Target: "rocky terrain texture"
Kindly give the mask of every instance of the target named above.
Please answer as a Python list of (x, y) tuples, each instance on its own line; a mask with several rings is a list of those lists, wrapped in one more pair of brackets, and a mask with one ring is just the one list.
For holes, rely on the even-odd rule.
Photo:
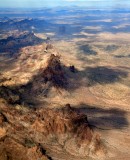
[(73, 108), (68, 104), (64, 107), (60, 109), (49, 109), (45, 108), (33, 109), (25, 109), (18, 107), (11, 106), (7, 106), (7, 104), (1, 104), (1, 112), (0, 117), (1, 121), (0, 134), (0, 138), (1, 160), (11, 159), (15, 160), (15, 159), (19, 160), (30, 159), (28, 160), (35, 159), (33, 160), (40, 159), (60, 159), (60, 155), (62, 159), (66, 159), (69, 155), (71, 159), (84, 159), (89, 157), (98, 159), (105, 156), (106, 150), (102, 143), (99, 135), (92, 130), (88, 123), (87, 116), (81, 113), (76, 109)]
[[(24, 159), (34, 159), (75, 160), (88, 160), (97, 159), (101, 160), (124, 159), (129, 159), (130, 136), (129, 133), (130, 130), (129, 125), (130, 116), (129, 111), (129, 89), (128, 84), (124, 84), (129, 78), (129, 72), (128, 68), (117, 67), (113, 64), (110, 55), (105, 60), (105, 55), (100, 55), (100, 52), (93, 55), (80, 55), (80, 58), (76, 52), (72, 54), (72, 50), (75, 51), (75, 46), (64, 42), (59, 42), (54, 44), (46, 43), (42, 43), (32, 46), (23, 47), (11, 57), (1, 56), (0, 71), (0, 139), (0, 153), (1, 159)], [(96, 45), (85, 45), (84, 47), (86, 52), (91, 52)], [(111, 60), (111, 66), (107, 62)], [(56, 46), (59, 46), (59, 51)]]
[(11, 57), (13, 55), (11, 54), (17, 53), (20, 49), (21, 48), (27, 46), (32, 46), (40, 43), (44, 41), (43, 40), (35, 36), (34, 33), (30, 32), (22, 32), (24, 33), (15, 36), (11, 36), (5, 39), (0, 40), (0, 53), (6, 52), (10, 53)]
[(48, 60), (47, 61), (47, 66), (42, 70), (41, 68), (38, 74), (32, 78), (32, 86), (34, 90), (33, 92), (40, 92), (46, 95), (47, 97), (47, 91), (48, 93), (50, 89), (51, 90), (52, 87), (56, 88), (57, 90), (60, 89), (67, 89), (67, 84), (68, 84), (67, 80), (67, 76), (64, 69), (64, 65), (63, 67), (60, 61), (60, 56), (52, 54), (51, 54)]
[[(55, 95), (58, 91), (60, 95), (62, 90), (62, 89), (67, 90), (69, 81), (67, 81), (67, 76), (65, 71), (65, 67), (60, 61), (60, 56), (51, 54), (46, 63), (46, 67), (43, 69), (41, 68), (38, 74), (31, 79), (26, 85), (12, 86), (8, 86), (1, 82), (0, 91), (1, 104), (0, 105), (0, 156), (1, 160), (35, 160), (39, 159), (42, 160), (46, 159), (50, 160), (55, 159), (67, 159), (68, 157), (73, 160), (76, 159), (91, 159), (96, 158), (101, 159), (107, 155), (107, 150), (105, 147), (105, 145), (100, 138), (100, 135), (96, 132), (88, 121), (87, 116), (78, 109), (71, 107), (69, 103), (59, 108), (46, 108), (43, 103), (41, 107), (30, 107), (29, 102), (30, 96), (26, 102), (25, 95), (31, 93), (31, 98), (35, 98), (37, 96), (42, 92), (44, 97), (48, 96), (50, 90), (55, 89), (52, 94)], [(69, 68), (70, 72), (75, 71), (74, 66)], [(25, 100), (26, 106), (22, 105)], [(46, 50), (48, 50), (47, 47), (46, 45)]]

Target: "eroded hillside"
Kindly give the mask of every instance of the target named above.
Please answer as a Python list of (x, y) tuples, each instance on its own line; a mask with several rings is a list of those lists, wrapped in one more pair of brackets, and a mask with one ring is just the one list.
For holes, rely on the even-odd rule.
[[(89, 159), (97, 159), (102, 160), (123, 157), (129, 157), (130, 138), (129, 137), (129, 122), (130, 118), (129, 111), (129, 87), (123, 83), (129, 78), (129, 71), (113, 65), (108, 65), (108, 61), (111, 60), (109, 55), (105, 62), (103, 53), (98, 51), (92, 52), (93, 48), (97, 46), (96, 44), (91, 46), (86, 45), (83, 47), (83, 51), (91, 53), (95, 53), (97, 54), (83, 55), (79, 56), (76, 51), (76, 46), (66, 42), (57, 42), (54, 44), (42, 43), (34, 46), (30, 46), (19, 49), (19, 54), (14, 54), (11, 58), (6, 55), (2, 55), (0, 81), (0, 122), (1, 126), (0, 131), (0, 138), (1, 142), (0, 146), (1, 160), (13, 159), (22, 160), (26, 159), (30, 160), (43, 159), (65, 160), (70, 159), (74, 160)], [(96, 60), (95, 58), (99, 59), (100, 62), (93, 63), (92, 61)], [(117, 48), (114, 47), (114, 53)]]

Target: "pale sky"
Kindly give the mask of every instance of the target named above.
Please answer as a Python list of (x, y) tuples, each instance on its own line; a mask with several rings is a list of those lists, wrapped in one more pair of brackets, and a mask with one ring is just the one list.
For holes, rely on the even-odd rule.
[(16, 7), (19, 8), (37, 8), (48, 7), (65, 6), (71, 6), (75, 5), (80, 6), (84, 6), (92, 8), (107, 8), (105, 7), (114, 8), (130, 8), (130, 0), (0, 0), (0, 8), (6, 7), (7, 8), (13, 7), (16, 8)]

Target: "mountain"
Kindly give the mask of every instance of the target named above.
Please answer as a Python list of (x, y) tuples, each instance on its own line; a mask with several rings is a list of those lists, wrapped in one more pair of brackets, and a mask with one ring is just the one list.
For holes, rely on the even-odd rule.
[(30, 32), (27, 32), (23, 33), (17, 36), (11, 36), (6, 39), (4, 39), (0, 40), (0, 50), (1, 54), (3, 52), (9, 52), (13, 53), (18, 52), (19, 49), (26, 46), (30, 46), (42, 43), (43, 41), (43, 40), (35, 36), (34, 33)]
[(15, 18), (13, 19), (1, 18), (0, 23), (0, 27), (1, 31), (8, 31), (6, 32), (11, 31), (18, 30), (19, 32), (23, 31), (21, 32), (26, 31), (32, 31), (36, 30), (37, 31), (42, 29), (43, 28), (48, 26), (49, 25), (51, 24), (46, 21), (42, 19), (38, 19), (26, 18), (27, 19), (23, 18), (15, 19)]

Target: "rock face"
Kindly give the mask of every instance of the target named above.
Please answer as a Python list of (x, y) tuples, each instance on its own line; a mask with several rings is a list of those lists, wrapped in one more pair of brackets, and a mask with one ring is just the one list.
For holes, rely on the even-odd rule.
[(31, 82), (32, 88), (31, 88), (33, 92), (33, 93), (37, 93), (37, 94), (41, 93), (45, 95), (47, 95), (49, 91), (53, 88), (58, 89), (56, 90), (61, 89), (66, 89), (67, 85), (67, 79), (66, 74), (62, 65), (60, 61), (60, 57), (57, 55), (51, 54), (51, 55), (48, 60), (47, 62), (47, 66), (43, 69), (41, 69), (37, 75), (33, 77)]
[(89, 157), (99, 159), (105, 155), (105, 150), (103, 144), (102, 144), (99, 136), (90, 128), (86, 115), (80, 113), (78, 109), (73, 108), (68, 104), (64, 107), (60, 109), (56, 109), (40, 108), (35, 110), (27, 108), (26, 112), (23, 108), (18, 109), (18, 108), (13, 106), (7, 107), (4, 103), (1, 107), (1, 126), (3, 130), (4, 128), (3, 136), (1, 135), (0, 139), (1, 139), (0, 143), (1, 153), (5, 153), (5, 160), (8, 156), (10, 160), (14, 159), (21, 160), (30, 160), (44, 159), (48, 157), (48, 159), (67, 159), (68, 156), (71, 159), (85, 159)]
[(35, 146), (28, 148), (25, 146), (21, 144), (15, 140), (14, 140), (10, 138), (7, 138), (4, 140), (5, 141), (0, 143), (0, 160), (39, 160), (37, 159), (44, 160), (48, 160), (48, 158), (47, 157), (43, 155), (39, 147), (37, 146)]

